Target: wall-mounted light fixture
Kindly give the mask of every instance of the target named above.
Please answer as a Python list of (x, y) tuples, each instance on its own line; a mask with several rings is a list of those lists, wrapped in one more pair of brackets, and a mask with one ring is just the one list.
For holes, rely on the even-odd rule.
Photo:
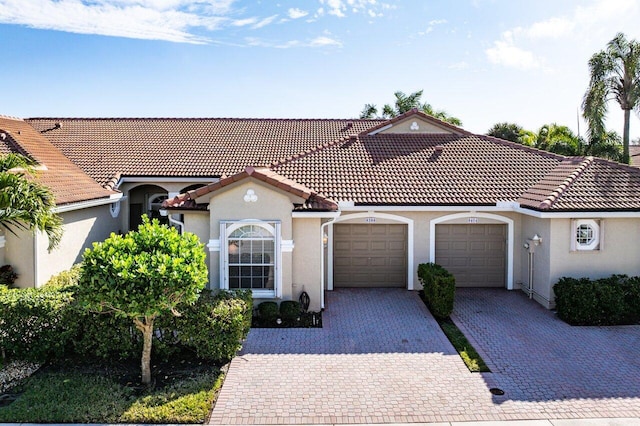
[(541, 237), (536, 233), (530, 240), (535, 246), (539, 246), (542, 242), (543, 241)]
[(328, 237), (327, 233), (323, 233), (322, 241), (325, 248), (328, 246), (328, 241), (329, 237)]

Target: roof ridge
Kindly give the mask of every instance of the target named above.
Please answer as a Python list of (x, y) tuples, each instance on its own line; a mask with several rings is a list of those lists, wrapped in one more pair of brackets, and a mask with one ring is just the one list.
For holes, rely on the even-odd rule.
[(186, 121), (217, 120), (240, 121), (280, 121), (303, 122), (361, 122), (365, 123), (370, 122), (387, 121), (383, 119), (338, 118), (269, 118), (247, 117), (31, 117), (24, 119), (13, 117), (5, 117), (23, 121), (36, 120), (78, 120), (87, 121), (91, 120), (102, 121), (140, 121), (169, 120), (178, 121), (182, 120)]
[[(566, 177), (563, 182), (556, 187), (555, 190), (540, 203), (539, 208), (545, 210), (550, 209), (562, 196), (594, 161), (594, 156), (586, 156), (578, 165), (571, 174)], [(571, 161), (571, 158), (577, 158), (575, 157), (570, 157), (564, 161)], [(562, 166), (561, 162), (558, 166)], [(556, 167), (554, 171), (558, 168)]]
[(604, 163), (619, 169), (633, 172), (634, 173), (640, 173), (640, 169), (639, 167), (628, 164), (621, 163), (616, 161), (600, 157), (594, 157), (594, 162), (603, 163)]
[(575, 158), (555, 153), (519, 143), (504, 139), (488, 135), (480, 134), (475, 134), (474, 136), (488, 141), (498, 143), (505, 146), (509, 146), (513, 148), (522, 150), (538, 154), (541, 154), (547, 157), (555, 158), (563, 160), (570, 158)]
[(12, 116), (1, 114), (0, 113), (0, 118), (4, 119), (8, 119), (18, 121), (23, 121), (25, 120), (19, 117), (13, 116)]
[(344, 136), (339, 138), (332, 141), (326, 142), (306, 150), (285, 158), (280, 159), (271, 163), (269, 167), (271, 169), (275, 169), (283, 165), (288, 164), (297, 160), (308, 156), (317, 152), (323, 151), (339, 143), (344, 142), (351, 140), (351, 136), (345, 137)]
[(438, 118), (416, 108), (412, 108), (412, 109), (389, 119), (386, 119), (381, 123), (360, 133), (361, 134), (369, 134), (369, 133), (401, 121), (413, 115), (417, 115), (430, 120), (435, 121), (438, 125), (442, 126), (462, 135), (467, 136), (473, 135), (473, 133)]

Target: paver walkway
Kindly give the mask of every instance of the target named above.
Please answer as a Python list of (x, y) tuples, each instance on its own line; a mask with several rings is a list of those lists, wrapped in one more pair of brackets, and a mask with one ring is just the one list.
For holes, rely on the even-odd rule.
[[(323, 315), (324, 329), (252, 329), (240, 355), (233, 360), (210, 420), (210, 424), (295, 424), (424, 422), (640, 416), (640, 367), (638, 359), (640, 327), (604, 328), (574, 328), (567, 326), (519, 292), (459, 289), (457, 296), (456, 320), (476, 342), (494, 370), (487, 374), (469, 373), (415, 292), (395, 289), (342, 289), (327, 293), (327, 309)], [(505, 396), (494, 396), (488, 391), (492, 386), (506, 390)]]

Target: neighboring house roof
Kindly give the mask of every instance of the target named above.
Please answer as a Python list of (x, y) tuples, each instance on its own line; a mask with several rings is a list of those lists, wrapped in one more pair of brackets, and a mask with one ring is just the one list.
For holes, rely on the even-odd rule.
[[(266, 183), (276, 188), (292, 194), (305, 200), (305, 203), (300, 204), (296, 209), (311, 210), (334, 211), (338, 209), (338, 205), (334, 202), (316, 193), (310, 189), (296, 182), (286, 178), (276, 173), (268, 168), (262, 168), (248, 167), (242, 172), (222, 179), (218, 181), (177, 196), (163, 202), (163, 208), (179, 208), (198, 209), (199, 207), (196, 203), (197, 198), (207, 195), (226, 187), (234, 183), (250, 177)], [(202, 208), (206, 209), (206, 205)]]
[(38, 181), (52, 189), (57, 206), (78, 202), (111, 197), (116, 191), (105, 189), (73, 163), (46, 138), (24, 121), (16, 118), (0, 116), (0, 154), (17, 153), (25, 155), (36, 161), (39, 166), (35, 175)]
[(630, 151), (630, 164), (633, 166), (640, 167), (640, 145), (630, 145), (629, 149)]
[(265, 166), (317, 147), (347, 135), (360, 132), (382, 122), (382, 120), (356, 120), (258, 119), (188, 119), (166, 118), (147, 119), (129, 118), (98, 119), (88, 118), (33, 118), (26, 121), (44, 135), (70, 159), (103, 186), (114, 182), (120, 176), (223, 177), (242, 172), (248, 166)]

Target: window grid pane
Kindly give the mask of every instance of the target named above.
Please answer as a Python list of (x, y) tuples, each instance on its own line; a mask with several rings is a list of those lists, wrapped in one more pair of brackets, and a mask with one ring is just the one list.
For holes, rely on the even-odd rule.
[(228, 238), (228, 268), (229, 288), (263, 289), (274, 290), (275, 238), (266, 228), (256, 225), (247, 225), (234, 230)]

